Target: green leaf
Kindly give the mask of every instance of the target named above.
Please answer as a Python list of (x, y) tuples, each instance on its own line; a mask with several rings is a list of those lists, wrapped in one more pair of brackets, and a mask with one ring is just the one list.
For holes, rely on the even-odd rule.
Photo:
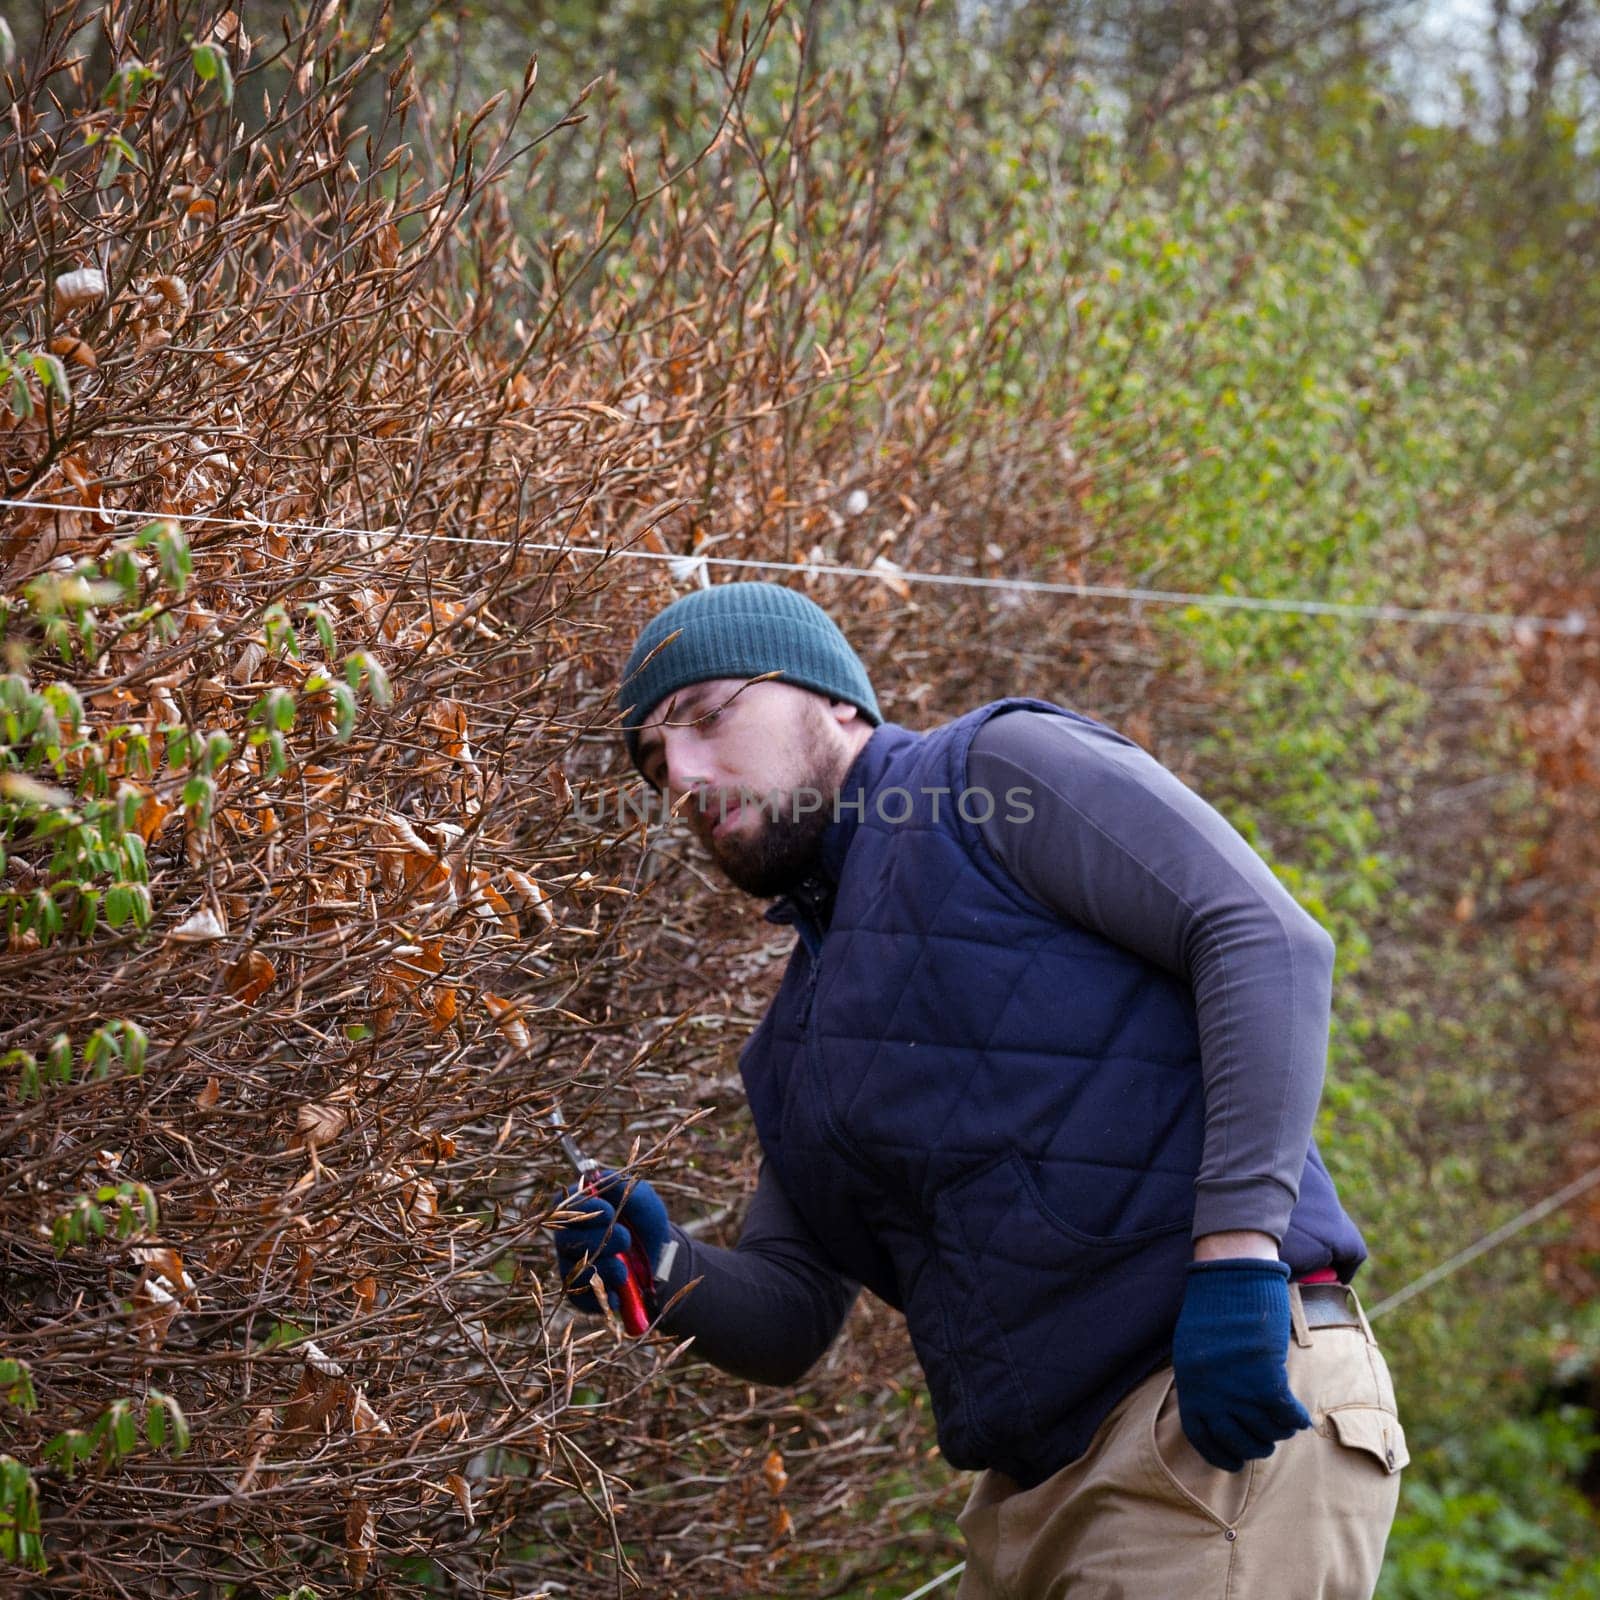
[(124, 1037), (123, 1055), (125, 1067), (131, 1076), (141, 1076), (147, 1059), (148, 1035), (140, 1025), (128, 1019), (122, 1019), (120, 1024)]
[(193, 570), (191, 549), (180, 528), (175, 523), (166, 521), (153, 525), (161, 570), (164, 578), (180, 597), (186, 592), (187, 582)]
[(52, 1082), (63, 1084), (70, 1082), (73, 1074), (73, 1057), (70, 1037), (64, 1032), (59, 1032), (52, 1040), (47, 1057), (47, 1073)]
[(94, 1453), (94, 1443), (87, 1432), (77, 1429), (67, 1429), (53, 1437), (45, 1446), (43, 1453), (46, 1460), (56, 1465), (69, 1480), (73, 1477), (77, 1464)]
[(159, 79), (161, 73), (132, 57), (116, 71), (109, 80), (101, 98), (103, 104), (113, 104), (124, 110), (136, 100), (148, 84)]
[(6, 1455), (0, 1455), (0, 1559), (42, 1574), (46, 1569), (41, 1533), (36, 1485), (24, 1463)]
[(0, 1062), (0, 1071), (16, 1071), (18, 1080), (18, 1099), (24, 1105), (41, 1094), (41, 1078), (37, 1060), (31, 1052), (20, 1049), (12, 1049)]
[(232, 105), (234, 90), (233, 77), (226, 53), (217, 45), (208, 43), (194, 45), (192, 49), (193, 62), (196, 73), (205, 82), (217, 81), (225, 105)]
[(115, 883), (106, 892), (106, 924), (113, 932), (126, 922), (133, 922), (133, 893), (126, 883)]
[(150, 1389), (150, 1400), (152, 1408), (160, 1409), (170, 1423), (173, 1454), (182, 1454), (188, 1449), (191, 1441), (191, 1433), (184, 1413), (176, 1399), (162, 1391)]
[(209, 826), (217, 788), (213, 779), (206, 775), (197, 775), (189, 779), (182, 792), (182, 804), (184, 808), (195, 810), (197, 826), (203, 829)]
[(201, 758), (201, 768), (206, 775), (214, 774), (217, 769), (231, 754), (234, 748), (231, 735), (216, 729), (207, 735)]
[(81, 696), (73, 685), (63, 682), (56, 682), (46, 686), (41, 692), (43, 698), (60, 721), (74, 727), (82, 726), (85, 715)]
[(111, 1062), (120, 1056), (120, 1045), (114, 1034), (102, 1025), (93, 1031), (83, 1047), (82, 1055), (84, 1070), (96, 1079), (104, 1079)]
[(281, 602), (274, 602), (263, 611), (264, 638), (267, 650), (272, 651), (281, 648), (296, 659), (301, 658), (298, 640), (291, 620)]
[(120, 1456), (131, 1455), (137, 1446), (137, 1431), (130, 1404), (127, 1400), (117, 1400), (111, 1408), (111, 1421), (110, 1430), (116, 1454)]
[(353, 689), (359, 689), (364, 679), (373, 698), (381, 707), (391, 703), (392, 693), (386, 672), (376, 658), (369, 651), (361, 650), (352, 653), (346, 660), (345, 669), (346, 680)]
[(70, 401), (71, 393), (64, 364), (58, 357), (47, 352), (34, 354), (31, 360), (32, 367), (46, 389), (53, 389), (64, 402)]
[(6, 1403), (25, 1414), (37, 1411), (38, 1403), (28, 1364), (18, 1359), (0, 1358), (0, 1390)]
[(336, 652), (336, 635), (330, 619), (325, 611), (319, 607), (313, 607), (309, 613), (312, 619), (325, 655), (330, 660)]
[(337, 710), (338, 716), (336, 736), (339, 742), (347, 742), (351, 736), (357, 716), (357, 705), (354, 693), (347, 683), (336, 683), (330, 686)]

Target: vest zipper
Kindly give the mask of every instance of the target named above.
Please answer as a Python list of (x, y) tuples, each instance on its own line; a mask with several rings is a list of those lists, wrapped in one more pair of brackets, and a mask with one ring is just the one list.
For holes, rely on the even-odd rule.
[(797, 1021), (803, 1029), (808, 1021), (818, 975), (818, 961), (813, 958), (799, 1006)]
[(802, 912), (796, 919), (796, 927), (809, 954), (809, 967), (798, 1010), (798, 1024), (803, 1028), (808, 1020), (819, 973), (823, 939), (820, 931), (807, 915)]

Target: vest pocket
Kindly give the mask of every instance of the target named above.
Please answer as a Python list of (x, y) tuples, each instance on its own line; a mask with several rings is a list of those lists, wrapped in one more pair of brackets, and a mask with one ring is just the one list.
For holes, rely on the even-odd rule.
[(1102, 1409), (1154, 1367), (1171, 1337), (1191, 1250), (1192, 1199), (1174, 1198), (1165, 1220), (1115, 1235), (1094, 1235), (1046, 1204), (1025, 1160), (1014, 1152), (943, 1188), (935, 1203), (935, 1229), (942, 1276), (953, 1308), (954, 1349), (949, 1353), (965, 1395), (975, 1446), (1000, 1461), (1057, 1432), (1072, 1415)]
[(1092, 1250), (1117, 1249), (1188, 1229), (1193, 1221), (1193, 1176), (1152, 1170), (1137, 1171), (1111, 1170), (1061, 1161), (1048, 1201), (1028, 1162), (1014, 1152), (1001, 1163), (1042, 1222), (1067, 1240)]

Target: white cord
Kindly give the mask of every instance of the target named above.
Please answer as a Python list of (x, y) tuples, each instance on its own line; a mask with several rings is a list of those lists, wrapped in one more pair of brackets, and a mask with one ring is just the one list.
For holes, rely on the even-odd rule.
[[(1584, 635), (1593, 619), (1576, 608), (1560, 618), (1541, 614), (1500, 613), (1223, 594), (887, 569), (672, 553), (523, 540), (514, 548), (573, 555), (665, 561), (680, 582), (695, 576), (702, 586), (710, 586), (708, 565), (755, 570), (1000, 590), (1012, 593), (1126, 600), (1138, 604), (1192, 605), (1205, 608), (1329, 616), (1341, 620), (1391, 621), (1423, 625), (1488, 629), (1520, 627), (1572, 636)], [(397, 527), (376, 529), (198, 513), (146, 513), (111, 507), (64, 504), (0, 497), (0, 507), (68, 512), (126, 518), (229, 525), (250, 525), (279, 530), (378, 539), (403, 539), (508, 550), (508, 541), (429, 532), (416, 533)]]

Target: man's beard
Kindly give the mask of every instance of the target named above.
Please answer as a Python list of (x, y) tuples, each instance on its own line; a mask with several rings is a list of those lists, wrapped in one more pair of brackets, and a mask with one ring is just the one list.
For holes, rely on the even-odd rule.
[(781, 793), (766, 804), (767, 796), (752, 796), (746, 807), (759, 813), (754, 821), (746, 825), (751, 831), (711, 840), (708, 846), (719, 869), (733, 885), (756, 898), (771, 899), (789, 892), (814, 871), (819, 861), (821, 837), (832, 820), (834, 789), (811, 784), (808, 803), (818, 791), (825, 797), (820, 808), (797, 815), (790, 793)]
[[(757, 814), (747, 833), (736, 833), (707, 842), (715, 862), (726, 878), (739, 889), (757, 898), (771, 899), (790, 892), (814, 871), (819, 862), (821, 837), (833, 819), (837, 794), (847, 760), (827, 742), (827, 729), (820, 720), (810, 728), (805, 748), (807, 775), (799, 784), (771, 795), (753, 795), (744, 803)], [(795, 798), (797, 792), (811, 809), (800, 810)]]

